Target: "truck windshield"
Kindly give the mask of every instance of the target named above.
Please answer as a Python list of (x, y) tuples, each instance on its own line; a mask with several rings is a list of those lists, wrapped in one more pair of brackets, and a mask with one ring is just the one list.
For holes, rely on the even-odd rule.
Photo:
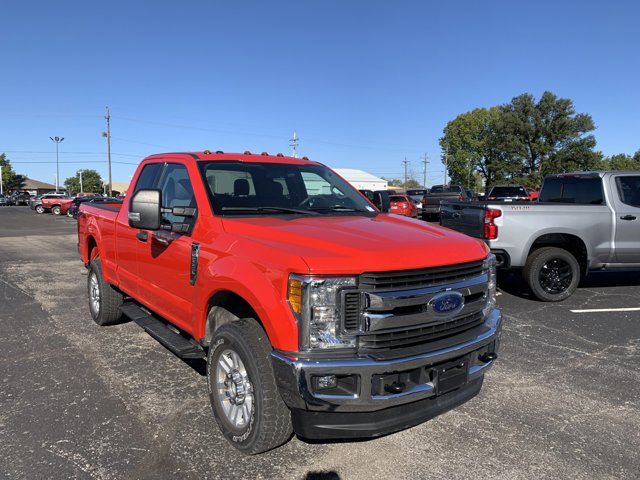
[(527, 192), (523, 187), (511, 186), (497, 186), (493, 188), (489, 196), (494, 197), (524, 197), (528, 196)]
[(321, 165), (307, 165), (266, 163), (254, 163), (235, 161), (200, 162), (200, 168), (207, 187), (215, 215), (276, 215), (297, 214), (320, 215), (362, 215), (373, 216), (378, 213), (355, 189), (331, 170)]

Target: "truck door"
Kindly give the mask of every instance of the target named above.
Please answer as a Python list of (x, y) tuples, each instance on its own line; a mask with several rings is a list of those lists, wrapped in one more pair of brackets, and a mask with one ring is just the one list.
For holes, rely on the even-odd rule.
[[(167, 230), (160, 230), (155, 232), (148, 232), (147, 241), (138, 243), (138, 258), (139, 294), (142, 301), (159, 314), (190, 333), (192, 329), (193, 287), (190, 283), (190, 273), (192, 241), (188, 233), (173, 233)], [(156, 187), (162, 191), (162, 208), (185, 207), (196, 208), (196, 203), (191, 181), (186, 166), (179, 163), (166, 163)], [(196, 216), (182, 216), (171, 213), (163, 213), (163, 224), (167, 226), (177, 223), (188, 223), (192, 227), (196, 220)]]
[(138, 248), (144, 237), (139, 229), (135, 229), (129, 226), (128, 219), (129, 201), (138, 190), (143, 189), (155, 188), (155, 184), (163, 168), (164, 163), (151, 163), (144, 166), (139, 174), (134, 187), (129, 193), (120, 212), (117, 217), (115, 227), (117, 232), (115, 240), (117, 270), (120, 288), (127, 293), (134, 296), (138, 294)]
[(610, 184), (616, 215), (615, 242), (615, 255), (617, 262), (624, 263), (640, 263), (640, 174), (619, 174), (611, 177)]

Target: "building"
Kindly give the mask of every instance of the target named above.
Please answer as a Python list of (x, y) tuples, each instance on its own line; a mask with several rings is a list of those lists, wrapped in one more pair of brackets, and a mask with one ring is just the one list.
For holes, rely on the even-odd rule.
[[(112, 182), (112, 190), (115, 194), (120, 194), (124, 195), (126, 194), (129, 187), (129, 182)], [(105, 189), (107, 185), (108, 187), (108, 181), (105, 185)]]
[[(32, 195), (40, 195), (57, 190), (56, 189), (55, 185), (40, 181), (28, 178), (25, 175), (22, 189), (20, 190), (27, 191)], [(66, 191), (63, 187), (59, 187), (58, 191), (62, 192)]]
[(374, 191), (379, 190), (385, 190), (389, 187), (387, 181), (361, 170), (356, 169), (336, 168), (334, 170), (358, 190), (370, 190)]

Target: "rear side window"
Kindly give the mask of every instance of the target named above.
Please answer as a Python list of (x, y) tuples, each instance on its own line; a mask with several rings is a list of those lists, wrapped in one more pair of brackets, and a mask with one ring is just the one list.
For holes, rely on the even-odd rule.
[(601, 205), (605, 204), (602, 187), (602, 182), (600, 177), (554, 177), (545, 179), (539, 198), (539, 202), (546, 202), (567, 203), (585, 205)]
[(640, 176), (620, 176), (616, 178), (617, 189), (621, 201), (625, 204), (635, 207), (640, 207)]
[(523, 197), (528, 195), (526, 191), (523, 187), (513, 186), (495, 186), (491, 191), (490, 196), (507, 197), (519, 197), (517, 196)]
[(162, 169), (163, 165), (162, 163), (153, 163), (144, 166), (137, 180), (134, 190), (134, 194), (138, 191), (142, 189), (150, 189), (155, 188), (157, 179), (159, 174)]

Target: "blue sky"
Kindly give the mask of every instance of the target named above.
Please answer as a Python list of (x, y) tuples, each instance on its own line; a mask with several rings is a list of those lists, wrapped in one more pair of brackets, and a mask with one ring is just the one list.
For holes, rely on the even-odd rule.
[(640, 149), (640, 37), (637, 32), (640, 8), (637, 2), (542, 1), (530, 2), (498, 1), (296, 1), (122, 1), (92, 2), (7, 0), (0, 9), (0, 152), (6, 151), (18, 172), (53, 183), (55, 164), (55, 156), (50, 136), (65, 136), (60, 155), (61, 163), (61, 180), (83, 168), (94, 168), (106, 175), (103, 108), (111, 106), (114, 161), (114, 181), (128, 181), (142, 156), (166, 150), (202, 150), (291, 152), (287, 141), (297, 129), (301, 153), (332, 166), (360, 168), (385, 177), (401, 177), (404, 156), (411, 162), (411, 169), (421, 178), (420, 154), (426, 152), (430, 158), (428, 183), (440, 183), (443, 172), (437, 142), (447, 121), (472, 108), (500, 104), (525, 91), (538, 96), (546, 89), (574, 100), (577, 111), (591, 113), (596, 124), (597, 148), (608, 154)]

